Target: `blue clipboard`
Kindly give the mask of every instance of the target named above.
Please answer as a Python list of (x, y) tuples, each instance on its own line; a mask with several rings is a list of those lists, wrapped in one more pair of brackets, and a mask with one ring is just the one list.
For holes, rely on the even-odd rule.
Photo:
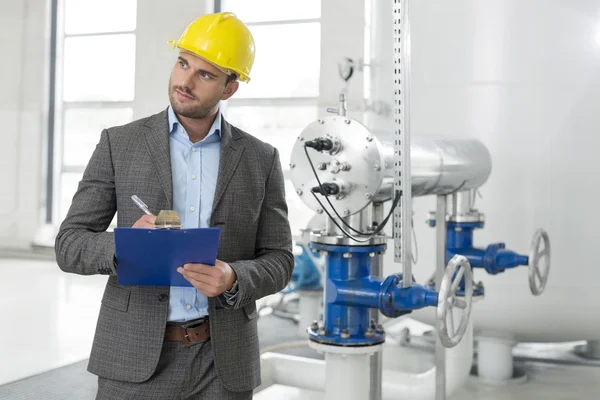
[(155, 286), (192, 286), (176, 269), (187, 263), (199, 263), (209, 265), (215, 265), (220, 239), (221, 228), (158, 229), (116, 227), (114, 231), (115, 245), (115, 256), (118, 262), (117, 275), (118, 283), (124, 285)]

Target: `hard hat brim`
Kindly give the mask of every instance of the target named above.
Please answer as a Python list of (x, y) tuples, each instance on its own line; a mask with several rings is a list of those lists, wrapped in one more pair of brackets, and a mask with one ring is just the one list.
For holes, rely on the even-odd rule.
[(166, 43), (172, 45), (172, 49), (179, 48), (187, 51), (196, 56), (209, 63), (219, 70), (228, 76), (235, 72), (238, 76), (238, 80), (247, 83), (249, 83), (251, 79), (249, 76), (233, 68), (229, 68), (224, 66), (219, 65), (209, 59), (198, 51), (193, 49), (188, 48), (178, 43), (174, 40), (170, 40)]

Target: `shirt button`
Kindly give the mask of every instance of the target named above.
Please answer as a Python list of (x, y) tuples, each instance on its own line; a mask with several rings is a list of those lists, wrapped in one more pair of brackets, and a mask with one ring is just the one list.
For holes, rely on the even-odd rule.
[(196, 148), (194, 147), (193, 146), (191, 150), (193, 151), (191, 152), (196, 152)]
[(194, 212), (195, 211), (195, 207), (193, 206), (191, 206), (190, 209), (191, 212)]
[(187, 304), (186, 307), (189, 311), (191, 308), (192, 308), (190, 304)]
[(168, 298), (168, 295), (164, 294), (162, 294), (158, 296), (158, 300), (161, 302), (165, 302)]
[(194, 173), (191, 177), (194, 181), (197, 177)]

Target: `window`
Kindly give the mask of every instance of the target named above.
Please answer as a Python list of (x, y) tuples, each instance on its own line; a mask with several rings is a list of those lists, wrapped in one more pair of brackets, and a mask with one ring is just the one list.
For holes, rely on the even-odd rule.
[(257, 47), (256, 59), (252, 70), (250, 83), (241, 85), (235, 98), (316, 98), (319, 94), (320, 48), (320, 23), (299, 23), (281, 25), (249, 26)]
[(135, 56), (135, 34), (112, 34), (110, 35), (74, 37), (66, 37), (64, 43), (63, 72), (63, 102), (87, 102), (94, 101), (99, 102), (132, 101), (134, 96)]
[(232, 11), (243, 21), (248, 24), (253, 23), (262, 23), (276, 21), (295, 21), (320, 18), (321, 14), (321, 0), (307, 0), (300, 2), (293, 2), (282, 0), (255, 0), (251, 1), (245, 0), (224, 0), (221, 7), (223, 11)]
[(58, 225), (65, 217), (85, 168), (99, 140), (102, 130), (108, 127), (125, 124), (132, 120), (134, 98), (137, 0), (59, 0), (57, 20), (63, 24), (57, 24), (56, 47), (57, 57), (55, 83), (54, 141), (53, 156), (54, 162), (52, 223)]
[(247, 24), (253, 35), (256, 46), (256, 56), (249, 83), (240, 83), (240, 89), (224, 106), (224, 116), (229, 122), (277, 148), (286, 180), (286, 196), (289, 209), (289, 219), (293, 235), (299, 235), (301, 229), (305, 228), (314, 214), (298, 197), (288, 176), (291, 151), (297, 137), (305, 127), (318, 117), (319, 82), (321, 55), (321, 0), (309, 0), (301, 3), (277, 0), (258, 0), (250, 2), (246, 0), (221, 0), (221, 11), (231, 11)]
[(133, 32), (136, 27), (137, 0), (64, 0), (64, 34), (69, 36), (73, 35), (94, 34), (114, 32)]

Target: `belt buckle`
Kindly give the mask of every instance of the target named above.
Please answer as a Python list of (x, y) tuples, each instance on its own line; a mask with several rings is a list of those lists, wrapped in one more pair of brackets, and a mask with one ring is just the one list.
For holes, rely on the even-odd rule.
[(183, 343), (184, 347), (189, 347), (198, 342), (193, 342), (189, 340), (189, 335), (187, 329), (191, 327), (198, 326), (203, 324), (206, 323), (207, 319), (202, 319), (204, 320), (196, 321), (190, 321), (189, 323), (183, 324), (179, 327), (182, 329), (183, 333)]

